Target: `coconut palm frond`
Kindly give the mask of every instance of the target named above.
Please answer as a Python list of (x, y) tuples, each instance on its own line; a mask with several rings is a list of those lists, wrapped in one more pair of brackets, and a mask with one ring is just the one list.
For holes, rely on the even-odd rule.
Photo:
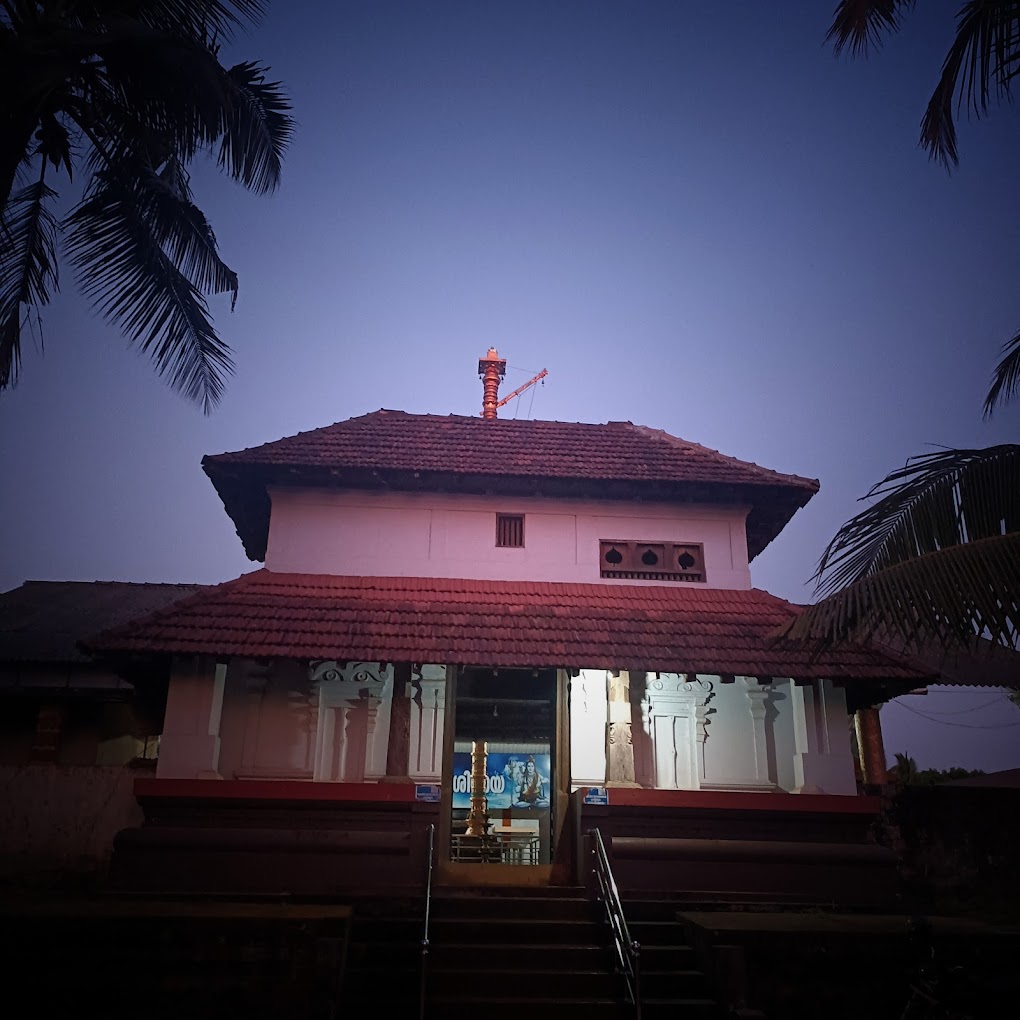
[(138, 24), (105, 38), (99, 51), (104, 63), (104, 74), (87, 112), (91, 123), (80, 125), (99, 143), (100, 153), (91, 164), (93, 171), (144, 148), (153, 156), (161, 145), (188, 163), (199, 151), (218, 147), (218, 166), (255, 193), (271, 192), (279, 182), (284, 154), (294, 128), (282, 83), (265, 81), (266, 68), (255, 62), (245, 62), (228, 69), (222, 68), (212, 50), (185, 37), (172, 37)]
[(260, 0), (133, 0), (104, 0), (92, 3), (80, 2), (70, 6), (64, 18), (85, 27), (103, 29), (129, 18), (161, 30), (190, 34), (197, 38), (231, 38), (235, 30), (245, 24), (254, 25), (260, 21), (267, 6)]
[(22, 319), (28, 307), (46, 305), (52, 291), (59, 285), (55, 244), (60, 224), (47, 206), (58, 194), (46, 184), (41, 174), (38, 180), (15, 193), (7, 204), (0, 225), (0, 391), (16, 384), (20, 369)]
[(93, 73), (90, 85), (90, 99), (78, 124), (100, 148), (100, 159), (89, 167), (93, 170), (162, 143), (186, 161), (215, 144), (222, 134), (224, 117), (232, 104), (232, 86), (212, 50), (185, 36), (173, 36), (134, 22), (102, 38), (94, 47), (102, 65), (102, 74)]
[(157, 27), (173, 29), (186, 28), (209, 37), (214, 36), (224, 39), (231, 38), (235, 29), (245, 24), (254, 26), (260, 22), (266, 10), (266, 4), (260, 0), (170, 0), (126, 0), (136, 12), (136, 16), (152, 23)]
[(1007, 403), (1015, 397), (1020, 386), (1020, 331), (1003, 346), (1003, 356), (993, 373), (993, 380), (984, 404), (984, 418), (990, 417), (996, 406)]
[(1015, 648), (1020, 627), (1020, 533), (1014, 532), (945, 548), (898, 563), (868, 575), (800, 612), (782, 630), (782, 636), (826, 647), (846, 641), (875, 641), (893, 644), (908, 651), (933, 644), (948, 648), (973, 648), (977, 637), (984, 636), (990, 643)]
[(265, 81), (266, 69), (252, 62), (228, 70), (220, 62), (220, 47), (238, 28), (259, 22), (266, 7), (264, 0), (76, 0), (72, 3), (33, 3), (10, 0), (0, 3), (0, 92), (7, 102), (0, 114), (0, 207), (6, 232), (0, 283), (0, 389), (12, 382), (20, 364), (21, 323), (57, 280), (52, 239), (58, 227), (40, 213), (34, 219), (40, 231), (30, 243), (23, 220), (27, 191), (11, 202), (24, 168), (35, 159), (83, 177), (86, 196), (65, 220), (70, 242), (69, 253), (85, 294), (152, 358), (173, 387), (209, 408), (218, 401), (232, 364), (229, 350), (212, 329), (205, 295), (228, 291), (237, 299), (237, 277), (219, 256), (213, 231), (192, 197), (186, 168), (198, 154), (219, 156), (220, 167), (252, 191), (268, 192), (279, 183), (283, 155), (293, 127), (282, 85)]
[(187, 279), (203, 293), (232, 292), (232, 306), (237, 297), (238, 281), (236, 274), (220, 258), (214, 233), (204, 214), (190, 199), (190, 194), (182, 168), (177, 161), (169, 161), (161, 174), (140, 170), (127, 186), (135, 201), (138, 214), (148, 225), (154, 238)]
[(916, 457), (874, 486), (864, 498), (879, 500), (846, 523), (824, 550), (814, 577), (817, 593), (826, 597), (839, 593), (849, 585), (920, 556), (978, 540), (1020, 531), (1020, 446), (1009, 444), (976, 450), (944, 450)]
[[(203, 232), (202, 223), (175, 212), (184, 222), (171, 226), (167, 220), (174, 215), (170, 201), (181, 203), (168, 189), (130, 187), (115, 179), (102, 179), (68, 217), (68, 251), (83, 290), (106, 318), (118, 324), (128, 337), (152, 357), (160, 374), (167, 378), (172, 388), (200, 404), (208, 414), (222, 396), (226, 377), (234, 369), (229, 349), (216, 335), (209, 317), (208, 307), (196, 281), (226, 279), (233, 274), (220, 263)], [(167, 252), (168, 248), (181, 258), (190, 278)], [(236, 278), (227, 288), (236, 287)]]
[(871, 49), (881, 45), (882, 37), (899, 29), (904, 11), (914, 6), (914, 0), (841, 0), (836, 9), (833, 22), (826, 36), (826, 41), (831, 41), (837, 54), (849, 47), (852, 56), (864, 55)]
[(272, 191), (278, 184), (281, 175), (283, 155), (295, 126), (287, 112), (290, 108), (280, 82), (266, 82), (264, 78), (266, 69), (253, 61), (234, 65), (225, 73), (231, 88), (230, 99), (222, 125), (222, 133), (218, 161), (219, 165), (248, 188), (258, 193)]
[(1020, 46), (1020, 7), (1012, 0), (971, 0), (962, 7), (958, 17), (955, 38), (943, 64), (941, 77), (929, 101), (921, 126), (921, 145), (931, 156), (949, 169), (958, 164), (957, 134), (954, 119), (954, 108), (964, 108), (977, 117), (984, 115), (993, 99), (1009, 98), (1010, 82)]

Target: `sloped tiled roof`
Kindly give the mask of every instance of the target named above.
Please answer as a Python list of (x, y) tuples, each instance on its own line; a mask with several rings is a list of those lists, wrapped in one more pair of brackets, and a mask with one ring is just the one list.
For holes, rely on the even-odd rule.
[(243, 451), (204, 457), (203, 467), (214, 483), (251, 559), (264, 559), (269, 511), (267, 485), (322, 485), (416, 490), (581, 496), (611, 499), (658, 499), (752, 504), (747, 530), (750, 555), (757, 555), (819, 488), (816, 480), (776, 472), (631, 422), (596, 424), (408, 414), (400, 411), (382, 410)]
[(86, 659), (76, 644), (81, 638), (101, 630), (118, 626), (136, 617), (151, 613), (201, 590), (205, 586), (193, 584), (51, 581), (30, 581), (0, 595), (0, 661), (17, 662), (79, 662)]
[(246, 450), (205, 458), (208, 463), (241, 463), (510, 475), (532, 478), (717, 483), (728, 484), (785, 484), (815, 492), (817, 481), (777, 472), (739, 460), (657, 430), (627, 422), (593, 424), (535, 420), (495, 419), (461, 416), (415, 415), (400, 411), (382, 410)]
[(455, 663), (495, 667), (577, 667), (807, 678), (917, 680), (925, 676), (902, 660), (859, 648), (813, 656), (806, 648), (769, 642), (769, 636), (797, 607), (764, 592), (678, 587), (279, 574), (261, 570), (198, 594), (174, 606), (92, 639), (89, 646), (107, 652), (154, 652), (310, 659), (345, 659)]

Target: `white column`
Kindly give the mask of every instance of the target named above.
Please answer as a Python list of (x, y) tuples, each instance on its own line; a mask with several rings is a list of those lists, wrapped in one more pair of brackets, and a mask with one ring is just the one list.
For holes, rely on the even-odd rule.
[(606, 779), (606, 742), (605, 737), (608, 718), (607, 707), (607, 675), (605, 670), (582, 670), (571, 676), (569, 689), (570, 743), (571, 764), (570, 769), (571, 785), (575, 787), (590, 786), (604, 786)]
[[(365, 765), (363, 771), (365, 781), (376, 782), (386, 773), (386, 752), (388, 740), (388, 721), (389, 703), (386, 713), (387, 726), (382, 728), (378, 726), (380, 709), (382, 702), (379, 696), (372, 696), (367, 699), (366, 742)], [(388, 697), (395, 679), (391, 678), (389, 686), (383, 694)], [(384, 738), (380, 741), (377, 736), (381, 731)]]
[(424, 783), (441, 783), (445, 712), (446, 674), (445, 665), (424, 664), (413, 677), (408, 689), (410, 701), (410, 774), (416, 781)]
[(770, 693), (769, 687), (759, 684), (754, 677), (742, 677), (748, 704), (751, 722), (752, 743), (755, 774), (754, 778), (757, 783), (770, 784), (769, 768), (765, 721), (767, 710), (767, 704)]
[(175, 658), (173, 663), (157, 771), (159, 778), (221, 778), (219, 772), (220, 738), (219, 734), (227, 667), (224, 663), (214, 664), (210, 658), (197, 657)]
[(854, 776), (844, 692), (827, 680), (818, 680), (802, 686), (791, 682), (790, 690), (792, 699), (795, 749), (794, 757), (795, 793), (856, 794), (856, 781)]

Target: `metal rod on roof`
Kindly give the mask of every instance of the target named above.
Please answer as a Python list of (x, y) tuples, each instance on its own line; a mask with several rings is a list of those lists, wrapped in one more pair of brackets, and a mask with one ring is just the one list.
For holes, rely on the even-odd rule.
[(541, 372), (525, 383), (497, 402), (496, 408), (501, 407), (536, 383), (543, 379), (548, 373), (546, 369), (542, 369)]

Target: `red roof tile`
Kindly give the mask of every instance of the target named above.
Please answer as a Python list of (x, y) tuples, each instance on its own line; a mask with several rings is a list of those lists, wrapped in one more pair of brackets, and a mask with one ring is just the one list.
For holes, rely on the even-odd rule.
[(494, 474), (534, 478), (719, 482), (727, 484), (785, 484), (816, 492), (817, 481), (772, 471), (653, 429), (623, 421), (598, 424), (506, 419), (487, 420), (465, 416), (415, 415), (400, 411), (382, 410), (242, 451), (207, 457), (206, 462), (452, 472), (463, 474)]
[(498, 667), (578, 667), (808, 678), (918, 680), (926, 676), (905, 662), (861, 647), (816, 655), (804, 648), (770, 641), (769, 636), (797, 607), (764, 592), (678, 587), (277, 574), (261, 570), (198, 594), (167, 609), (103, 634), (85, 644), (98, 651), (452, 663)]
[(654, 429), (625, 422), (598, 424), (408, 414), (400, 411), (382, 410), (250, 449), (203, 458), (203, 467), (215, 484), (251, 559), (264, 558), (269, 508), (265, 488), (267, 484), (301, 484), (402, 489), (587, 496), (610, 499), (639, 498), (711, 502), (747, 502), (753, 507), (748, 523), (749, 552), (757, 555), (819, 488), (816, 480), (772, 471)]

